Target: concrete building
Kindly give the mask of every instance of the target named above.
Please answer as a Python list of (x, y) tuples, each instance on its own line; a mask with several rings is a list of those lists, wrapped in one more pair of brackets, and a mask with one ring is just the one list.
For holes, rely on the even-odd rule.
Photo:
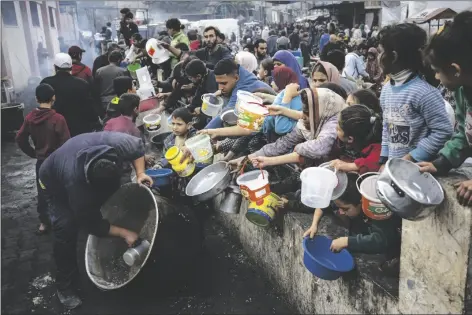
[(27, 84), (29, 76), (52, 75), (51, 61), (54, 55), (59, 52), (59, 44), (57, 40), (60, 28), (60, 22), (58, 10), (58, 1), (1, 1), (1, 15), (2, 31), (1, 54), (1, 76), (11, 78), (16, 92), (21, 91)]

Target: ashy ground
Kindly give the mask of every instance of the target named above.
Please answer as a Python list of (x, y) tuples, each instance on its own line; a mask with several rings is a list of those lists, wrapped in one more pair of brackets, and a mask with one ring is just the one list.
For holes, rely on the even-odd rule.
[(54, 285), (54, 263), (52, 255), (52, 240), (50, 235), (38, 237), (34, 233), (38, 224), (36, 210), (36, 194), (34, 161), (24, 155), (12, 141), (2, 141), (1, 178), (2, 210), (1, 214), (2, 304), (1, 314), (163, 314), (167, 313), (268, 314), (293, 313), (294, 309), (286, 304), (280, 294), (276, 292), (273, 285), (263, 275), (263, 271), (257, 268), (241, 249), (240, 245), (231, 239), (226, 231), (213, 219), (209, 220), (206, 230), (206, 250), (202, 256), (195, 259), (195, 271), (183, 284), (169, 290), (164, 289), (157, 290), (153, 279), (145, 279), (141, 285), (109, 292), (101, 291), (92, 284), (85, 273), (83, 256), (85, 235), (82, 235), (79, 244), (79, 260), (81, 271), (81, 294), (84, 302), (81, 308), (73, 311), (65, 311), (56, 299)]

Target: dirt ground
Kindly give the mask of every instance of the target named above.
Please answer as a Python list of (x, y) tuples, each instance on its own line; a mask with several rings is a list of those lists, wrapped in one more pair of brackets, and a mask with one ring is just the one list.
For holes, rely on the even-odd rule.
[(142, 275), (139, 284), (114, 291), (104, 292), (95, 287), (86, 275), (83, 256), (86, 235), (82, 235), (79, 242), (79, 263), (81, 274), (81, 295), (84, 303), (79, 309), (72, 311), (65, 311), (55, 296), (54, 281), (54, 263), (52, 255), (52, 239), (50, 235), (38, 237), (34, 233), (38, 225), (36, 209), (35, 161), (24, 155), (13, 142), (2, 140), (1, 172), (2, 214), (1, 236), (2, 272), (1, 276), (2, 290), (2, 314), (152, 314), (176, 313), (261, 314), (293, 313), (293, 309), (285, 302), (280, 294), (274, 290), (274, 286), (263, 275), (263, 270), (259, 269), (245, 254), (238, 243), (229, 238), (228, 234), (213, 218), (209, 220), (206, 230), (206, 249), (201, 257), (195, 258), (195, 270), (181, 283), (174, 285), (165, 283), (160, 285), (161, 289), (156, 289), (156, 280)]

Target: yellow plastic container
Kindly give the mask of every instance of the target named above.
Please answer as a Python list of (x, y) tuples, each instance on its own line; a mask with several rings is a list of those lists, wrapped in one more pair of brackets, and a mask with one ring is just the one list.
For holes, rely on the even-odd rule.
[(168, 162), (172, 165), (176, 165), (181, 164), (180, 161), (182, 157), (183, 153), (177, 146), (172, 146), (174, 147), (169, 148), (165, 154), (165, 157)]
[(265, 227), (269, 225), (273, 221), (277, 214), (278, 202), (280, 201), (280, 197), (273, 193), (270, 194), (263, 199), (254, 202), (254, 201), (250, 202), (246, 215), (246, 218), (252, 223), (259, 226)]
[(184, 163), (178, 165), (174, 165), (172, 166), (173, 170), (177, 173), (179, 177), (187, 177), (193, 174), (195, 170), (195, 163), (187, 163), (187, 159)]
[(165, 154), (165, 157), (170, 164), (172, 165), (172, 169), (181, 177), (186, 177), (192, 175), (195, 170), (195, 163), (189, 163), (187, 159), (181, 163), (180, 161), (183, 155), (183, 152), (176, 146), (172, 146), (174, 147), (169, 148)]

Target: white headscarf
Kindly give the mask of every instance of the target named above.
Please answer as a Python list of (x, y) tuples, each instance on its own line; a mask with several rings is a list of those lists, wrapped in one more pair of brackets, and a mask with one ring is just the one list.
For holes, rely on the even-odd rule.
[(236, 54), (235, 59), (236, 62), (248, 71), (252, 73), (253, 72), (258, 68), (258, 65), (256, 57), (252, 53), (245, 51), (241, 51)]

